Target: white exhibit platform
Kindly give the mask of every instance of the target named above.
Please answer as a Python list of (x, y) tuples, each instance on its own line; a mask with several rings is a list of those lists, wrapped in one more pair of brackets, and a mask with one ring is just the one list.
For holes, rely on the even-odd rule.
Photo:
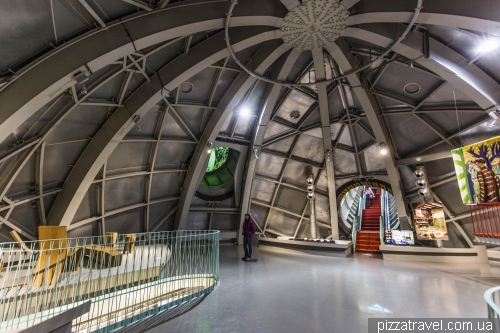
[(484, 245), (479, 245), (472, 248), (439, 248), (416, 246), (381, 245), (379, 248), (382, 252), (384, 260), (403, 261), (410, 261), (454, 263), (488, 263), (488, 254)]
[(352, 255), (352, 241), (336, 240), (335, 239), (335, 243), (315, 241), (315, 242), (302, 241), (298, 241), (283, 239), (268, 238), (260, 237), (259, 241), (259, 245), (279, 247), (284, 248), (297, 250), (304, 251), (316, 251), (327, 252), (338, 256), (342, 256), (346, 257)]

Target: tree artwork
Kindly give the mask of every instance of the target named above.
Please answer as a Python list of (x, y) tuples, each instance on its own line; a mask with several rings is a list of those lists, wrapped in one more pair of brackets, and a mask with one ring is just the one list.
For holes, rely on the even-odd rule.
[(453, 150), (452, 154), (462, 199), (464, 204), (490, 203), (496, 203), (500, 202), (500, 137), (496, 137), (464, 147)]

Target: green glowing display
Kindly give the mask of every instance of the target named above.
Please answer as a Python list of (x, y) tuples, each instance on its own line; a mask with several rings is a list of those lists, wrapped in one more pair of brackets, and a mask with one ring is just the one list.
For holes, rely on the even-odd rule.
[(226, 161), (228, 157), (229, 148), (223, 147), (216, 147), (218, 148), (213, 148), (210, 157), (206, 172), (211, 172), (216, 170), (220, 168)]

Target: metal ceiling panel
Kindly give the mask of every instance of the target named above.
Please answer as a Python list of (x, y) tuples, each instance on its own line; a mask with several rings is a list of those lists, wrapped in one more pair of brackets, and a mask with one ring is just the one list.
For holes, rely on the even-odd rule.
[[(55, 195), (48, 195), (44, 197), (44, 204), (46, 214), (48, 212), (49, 212), (57, 196), (57, 194), (53, 194)], [(44, 189), (45, 191), (45, 188)]]
[(86, 219), (92, 217), (97, 216), (97, 194), (98, 186), (101, 186), (96, 184), (92, 184), (87, 192), (80, 205), (71, 223)]
[(345, 174), (349, 174), (358, 173), (354, 154), (342, 150), (336, 149), (334, 151), (333, 157), (335, 173), (338, 175)]
[(132, 210), (105, 218), (106, 230), (108, 232), (117, 232), (120, 234), (137, 233), (144, 232), (143, 228), (144, 222), (144, 208), (140, 208)]
[(67, 235), (68, 238), (86, 237), (91, 236), (100, 236), (99, 223), (98, 221), (94, 221), (94, 222), (89, 223), (82, 226), (74, 229), (68, 230)]
[(145, 170), (147, 163), (148, 163), (151, 146), (151, 142), (121, 142), (109, 157), (107, 162), (106, 173), (109, 175), (127, 172), (127, 169), (135, 168), (133, 170)]
[(404, 156), (424, 147), (439, 140), (439, 136), (427, 126), (413, 116), (409, 115), (394, 115), (386, 118), (386, 121), (389, 127), (397, 150), (400, 156)]
[(297, 238), (311, 238), (311, 230), (310, 221), (308, 220), (302, 220), (302, 221), (299, 228), (297, 232)]
[(269, 177), (275, 179), (279, 178), (285, 159), (281, 157), (271, 155), (265, 153), (261, 153), (257, 161), (256, 166), (256, 173), (263, 176)]
[(347, 178), (345, 179), (340, 179), (336, 178), (335, 182), (335, 186), (337, 189), (341, 187), (343, 185), (351, 181), (352, 179)]
[(208, 67), (187, 80), (186, 82), (192, 83), (192, 90), (189, 92), (183, 92), (180, 89), (179, 98), (180, 102), (188, 101), (191, 103), (198, 103), (203, 105), (208, 101), (210, 96), (211, 86), (208, 82), (213, 82), (215, 76), (217, 72), (217, 69)]
[(425, 168), (427, 173), (427, 178), (430, 180), (434, 178), (439, 177), (448, 173), (452, 173), (456, 171), (454, 166), (453, 159), (451, 158), (445, 158), (447, 159), (442, 159), (428, 162), (424, 163)]
[(283, 176), (283, 182), (294, 185), (306, 187), (306, 180), (311, 174), (316, 177), (320, 169), (304, 163), (292, 160), (289, 160), (286, 166)]
[(107, 118), (108, 111), (108, 107), (83, 106), (79, 106), (69, 113), (51, 133), (46, 140), (47, 144), (86, 139), (89, 137), (93, 137), (98, 130), (100, 126), (104, 123)]
[(412, 109), (413, 107), (407, 104), (387, 98), (383, 97), (384, 96), (377, 95), (376, 97), (381, 106), (383, 110), (402, 109)]
[(192, 144), (176, 143), (174, 144), (170, 142), (162, 142), (158, 145), (158, 149), (155, 167), (156, 170), (165, 169), (176, 169), (181, 168), (183, 164), (187, 164), (189, 156), (192, 154), (196, 146)]
[(31, 202), (27, 202), (29, 203), (22, 204), (15, 207), (10, 216), (8, 220), (14, 224), (21, 227), (23, 229), (29, 231), (30, 234), (34, 235), (38, 235), (38, 226), (42, 224), (39, 219), (38, 209), (35, 202), (34, 206)]
[(222, 133), (228, 136), (230, 135), (230, 131), (235, 121), (236, 121), (237, 115), (235, 112), (232, 112), (227, 118), (222, 127), (219, 133)]
[(445, 207), (447, 207), (453, 214), (458, 215), (463, 214), (469, 212), (469, 207), (463, 204), (462, 201), (458, 184), (458, 181), (453, 181), (437, 187), (432, 189), (435, 193), (441, 200)]
[(62, 144), (46, 145), (44, 163), (44, 185), (60, 181), (64, 181), (71, 170), (71, 165), (74, 165), (81, 153), (87, 145), (89, 141), (79, 141), (66, 143)]
[(350, 127), (346, 125), (339, 139), (339, 143), (347, 146), (352, 147), (354, 146), (351, 139), (350, 132)]
[(364, 156), (366, 168), (366, 172), (370, 172), (381, 171), (386, 170), (385, 164), (381, 155), (378, 147), (374, 145), (364, 151)]
[(343, 125), (344, 124), (338, 123), (332, 123), (330, 126), (331, 140), (334, 141), (338, 140), (339, 139), (338, 136)]
[(281, 133), (288, 132), (286, 131), (291, 131), (291, 128), (288, 127), (273, 121), (270, 121), (267, 126), (266, 131), (264, 136), (264, 140), (265, 140)]
[[(202, 122), (205, 108), (189, 107), (175, 107), (175, 109), (182, 119), (187, 125), (193, 134), (198, 138), (200, 137), (204, 129), (202, 126)], [(190, 137), (191, 141), (193, 139)]]
[[(178, 200), (169, 201), (151, 205), (149, 207), (149, 216), (150, 218), (149, 225), (150, 231), (163, 219), (167, 216), (176, 205), (178, 205)], [(168, 231), (172, 230), (174, 218), (175, 214), (171, 214), (169, 218), (161, 225), (157, 231)]]
[[(322, 139), (322, 132), (321, 128), (318, 127), (304, 132), (303, 134), (311, 136)], [(321, 141), (322, 143), (322, 140)]]
[(171, 138), (181, 139), (192, 140), (192, 138), (186, 133), (185, 133), (175, 120), (172, 117), (168, 112), (165, 116), (162, 129), (162, 138), (168, 139)]
[(266, 221), (268, 213), (269, 213), (269, 208), (259, 205), (252, 203), (250, 206), (250, 212), (255, 223), (262, 229), (264, 229), (264, 222)]
[(312, 136), (306, 135), (301, 135), (298, 140), (294, 148), (293, 155), (309, 160), (321, 163), (324, 161), (324, 155), (325, 153), (323, 147), (323, 139)]
[(471, 113), (459, 112), (457, 121), (457, 113), (449, 112), (433, 112), (431, 113), (426, 113), (425, 115), (448, 134), (453, 134), (459, 132), (459, 127), (462, 129), (467, 128), (476, 124), (483, 119), (488, 118), (485, 112), (477, 113)]
[(151, 193), (151, 200), (167, 197), (171, 197), (178, 196), (180, 192), (180, 187), (184, 178), (184, 174), (176, 173), (162, 173), (158, 174), (152, 174)]
[(198, 212), (189, 212), (187, 217), (186, 226), (185, 230), (204, 230), (208, 229), (209, 221), (209, 215), (208, 213)]
[[(321, 170), (320, 175), (319, 173), (319, 179), (317, 179), (316, 188), (316, 190), (319, 190), (324, 193), (328, 193), (328, 180), (327, 175), (325, 170)], [(316, 175), (316, 179), (318, 176), (318, 175)]]
[(358, 147), (361, 147), (373, 142), (374, 140), (366, 131), (355, 125), (351, 128), (352, 133), (353, 133)]
[(36, 169), (37, 165), (36, 160), (36, 154), (33, 154), (28, 160), (25, 165), (21, 170), (15, 180), (12, 184), (7, 193), (8, 196), (12, 198), (13, 196), (26, 195), (31, 193), (30, 187), (35, 187), (36, 181), (35, 174), (36, 176)]
[(463, 56), (469, 59), (474, 58), (477, 54), (477, 46), (479, 38), (478, 34), (476, 38), (475, 38), (470, 34), (462, 32), (458, 29), (450, 27), (448, 27), (428, 24), (426, 28), (432, 38), (436, 39), (442, 43), (442, 44), (446, 45)]
[(89, 102), (96, 102), (100, 101), (101, 102), (105, 101), (107, 103), (112, 103), (111, 99), (114, 99), (116, 102), (119, 98), (119, 95), (122, 84), (128, 72), (122, 72), (114, 77), (94, 91), (91, 95), (86, 101)]
[(254, 199), (265, 202), (270, 203), (271, 203), (277, 184), (270, 182), (265, 181), (258, 179), (254, 179), (252, 185), (251, 198)]
[(328, 99), (328, 107), (330, 119), (334, 119), (339, 118), (344, 111), (345, 109), (342, 103), (342, 101), (339, 90), (340, 89), (336, 88), (329, 94)]
[(491, 138), (496, 136), (500, 136), (500, 123), (493, 126), (489, 126), (488, 122), (485, 122), (465, 132), (461, 135), (461, 139), (464, 145), (468, 145)]
[(290, 115), (291, 111), (299, 111), (302, 117), (304, 115), (314, 102), (314, 100), (299, 92), (293, 89), (287, 98), (276, 112), (275, 116), (289, 123), (295, 124), (299, 121), (300, 117), (297, 119), (292, 119)]
[(212, 217), (212, 222), (211, 229), (213, 230), (228, 231), (232, 231), (236, 230), (239, 226), (239, 215), (235, 214), (214, 213)]
[[(412, 100), (417, 103), (421, 101), (435, 90), (443, 81), (420, 70), (398, 63), (391, 63), (386, 68), (384, 73), (377, 83), (376, 87), (392, 92)], [(408, 83), (416, 83), (422, 88), (416, 94), (407, 94), (404, 89)]]
[(297, 136), (288, 136), (288, 137), (265, 146), (266, 149), (278, 152), (285, 153), (289, 153), (292, 145), (296, 137)]
[(272, 229), (280, 232), (287, 235), (293, 236), (296, 228), (299, 222), (299, 218), (295, 216), (273, 209), (269, 218), (268, 221), (267, 229)]
[(153, 139), (155, 135), (155, 132), (160, 112), (160, 106), (155, 106), (141, 118), (141, 120), (138, 126), (134, 126), (127, 134), (124, 139), (136, 139), (141, 137), (144, 138)]
[[(213, 97), (212, 106), (217, 106), (233, 81), (235, 80), (239, 73), (239, 71), (227, 70), (223, 70), (219, 80), (217, 82), (215, 87), (215, 91)], [(208, 84), (207, 82), (204, 84)]]
[(304, 122), (302, 125), (302, 128), (309, 128), (315, 126), (319, 126), (321, 122), (320, 119), (320, 115), (319, 108), (316, 108), (308, 117)]
[(302, 73), (312, 64), (312, 55), (310, 52), (306, 51), (302, 51), (293, 66), (287, 78), (288, 83), (289, 82), (296, 82), (299, 78)]
[[(454, 100), (456, 97), (457, 107), (473, 106), (479, 109), (479, 106), (471, 99), (461, 91), (450, 84), (447, 84), (443, 86), (431, 96), (430, 96), (422, 106), (421, 109), (429, 109), (431, 108), (447, 106), (453, 109), (455, 105)], [(455, 92), (455, 97), (453, 96)]]
[(399, 167), (398, 169), (400, 173), (402, 182), (403, 184), (403, 193), (405, 192), (404, 190), (408, 190), (414, 187), (416, 179), (415, 178), (412, 171), (409, 167), (403, 166), (405, 167)]
[(130, 205), (144, 202), (144, 197), (146, 180), (146, 176), (138, 176), (136, 177), (123, 178), (107, 181), (105, 184), (105, 189), (104, 206), (106, 211), (112, 210)]
[(305, 207), (308, 200), (307, 198), (307, 194), (302, 191), (284, 186), (281, 186), (278, 190), (275, 202), (275, 206), (294, 212), (297, 214), (301, 214)]
[[(315, 198), (315, 202), (316, 216), (317, 221), (320, 221), (329, 225), (330, 224), (329, 203), (328, 199), (323, 197), (316, 196)], [(310, 213), (308, 208), (308, 214), (310, 217)]]

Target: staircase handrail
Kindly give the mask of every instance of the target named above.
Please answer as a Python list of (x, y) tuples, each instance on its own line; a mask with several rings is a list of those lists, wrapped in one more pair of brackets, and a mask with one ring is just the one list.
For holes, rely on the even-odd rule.
[(389, 193), (381, 188), (381, 207), (380, 228), (380, 241), (382, 245), (384, 242), (385, 235), (385, 231), (386, 229), (390, 229), (390, 221), (389, 200)]
[(496, 300), (498, 300), (499, 293), (500, 289), (500, 285), (489, 289), (485, 291), (484, 296), (485, 301), (487, 302), (488, 314), (488, 318), (499, 318), (500, 316), (500, 308), (497, 304)]
[(352, 230), (352, 238), (354, 249), (356, 245), (356, 237), (357, 231), (359, 231), (361, 227), (362, 219), (362, 212), (365, 207), (366, 198), (366, 194), (363, 192), (360, 198), (357, 214), (354, 218)]

